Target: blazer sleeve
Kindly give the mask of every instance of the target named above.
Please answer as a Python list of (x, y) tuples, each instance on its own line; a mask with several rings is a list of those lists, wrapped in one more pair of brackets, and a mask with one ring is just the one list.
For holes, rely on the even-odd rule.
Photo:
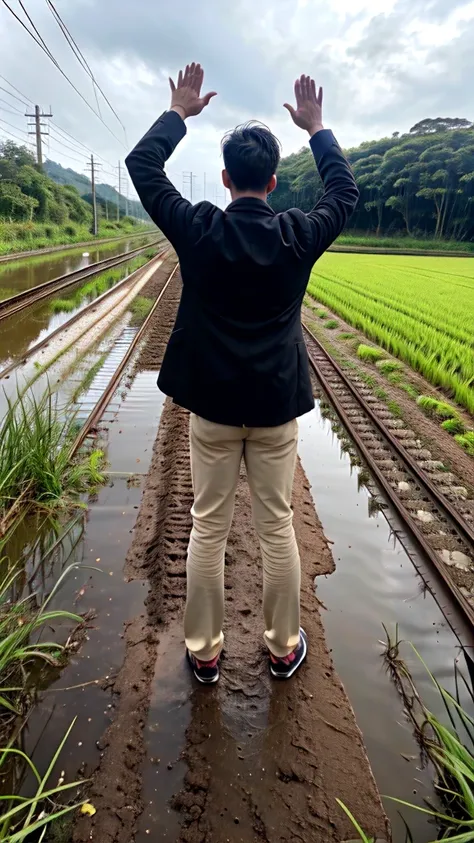
[(189, 239), (189, 228), (193, 221), (195, 210), (193, 205), (181, 195), (168, 178), (164, 169), (165, 163), (186, 133), (185, 123), (176, 112), (165, 112), (153, 125), (127, 157), (125, 162), (132, 181), (143, 205), (151, 218), (170, 241), (175, 248), (181, 245), (186, 235)]
[(312, 227), (315, 249), (318, 256), (334, 241), (341, 232), (356, 206), (359, 198), (359, 192), (350, 166), (335, 138), (331, 130), (320, 130), (310, 140), (310, 144), (313, 155), (324, 186), (324, 191), (323, 195), (311, 212), (307, 215)]

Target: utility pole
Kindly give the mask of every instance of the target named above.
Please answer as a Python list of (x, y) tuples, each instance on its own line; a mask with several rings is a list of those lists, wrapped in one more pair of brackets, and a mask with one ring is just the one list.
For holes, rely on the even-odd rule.
[(190, 194), (190, 198), (191, 204), (193, 201), (193, 188), (194, 180), (196, 179), (196, 175), (191, 171), (183, 171), (182, 175), (183, 183), (183, 195), (185, 192), (185, 188), (189, 185)]
[(129, 188), (128, 181), (128, 180), (127, 179), (126, 186), (126, 216), (128, 217), (129, 211), (128, 202), (129, 204), (128, 193)]
[(108, 206), (108, 202), (109, 201), (105, 200), (105, 205), (106, 217), (107, 223), (109, 219)]
[(98, 231), (98, 225), (97, 206), (96, 191), (95, 168), (100, 165), (95, 162), (93, 154), (91, 154), (89, 166), (91, 170), (91, 183), (92, 189), (93, 211), (93, 225), (92, 234), (97, 237)]
[(28, 134), (36, 134), (36, 141), (37, 163), (41, 170), (43, 167), (42, 144), (42, 135), (49, 134), (41, 129), (43, 125), (41, 121), (42, 118), (48, 118), (53, 116), (52, 113), (40, 113), (40, 105), (35, 105), (35, 114), (27, 113), (24, 115), (29, 118), (33, 118), (35, 122), (27, 124), (30, 126), (35, 126), (34, 131), (29, 131)]
[(117, 221), (121, 220), (120, 219), (120, 208), (121, 180), (121, 164), (119, 159), (118, 166), (118, 193), (117, 214)]

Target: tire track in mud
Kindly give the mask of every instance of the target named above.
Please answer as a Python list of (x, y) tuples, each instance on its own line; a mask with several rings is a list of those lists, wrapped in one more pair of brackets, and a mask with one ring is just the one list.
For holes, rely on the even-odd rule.
[[(386, 820), (350, 703), (332, 665), (314, 592), (314, 576), (331, 573), (335, 564), (315, 512), (307, 479), (298, 463), (294, 492), (295, 527), (302, 560), (302, 620), (311, 641), (308, 662), (290, 683), (271, 682), (262, 637), (261, 563), (257, 538), (252, 525), (250, 501), (243, 470), (238, 489), (234, 521), (226, 557), (226, 642), (221, 681), (216, 688), (194, 687), (190, 694), (191, 716), (185, 735), (177, 736), (177, 752), (184, 745), (182, 756), (187, 768), (182, 786), (170, 802), (181, 829), (177, 835), (156, 838), (191, 843), (255, 842), (282, 843), (338, 842), (354, 835), (334, 799), (345, 801), (369, 835), (388, 836)], [(144, 732), (148, 717), (159, 638), (181, 623), (184, 608), (186, 551), (191, 525), (192, 492), (188, 438), (189, 415), (166, 399), (126, 569), (127, 577), (149, 579), (146, 614), (129, 622), (125, 632), (126, 655), (113, 689), (116, 696), (115, 718), (101, 741), (103, 755), (91, 787), (91, 799), (98, 810), (93, 819), (79, 819), (73, 838), (74, 843), (133, 843), (139, 834), (139, 819), (144, 810), (143, 775), (148, 775)], [(176, 301), (173, 310), (164, 311), (161, 329), (156, 318), (138, 368), (159, 368), (162, 352), (176, 312)], [(152, 809), (158, 815), (171, 809), (158, 790)]]

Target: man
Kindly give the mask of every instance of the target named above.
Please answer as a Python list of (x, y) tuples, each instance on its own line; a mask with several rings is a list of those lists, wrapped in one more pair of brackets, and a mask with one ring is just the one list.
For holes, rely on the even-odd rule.
[(198, 680), (208, 684), (219, 679), (219, 659), (223, 645), (224, 591), (224, 559), (242, 458), (245, 462), (255, 522), (263, 559), (263, 602), (266, 642), (272, 676), (288, 679), (301, 665), (307, 654), (307, 638), (300, 626), (300, 562), (292, 521), (291, 496), (297, 449), (297, 417), (313, 409), (314, 403), (300, 316), (303, 297), (313, 264), (341, 232), (358, 199), (358, 191), (349, 166), (331, 132), (322, 127), (322, 92), (307, 75), (295, 82), (296, 108), (285, 104), (296, 126), (309, 133), (311, 148), (324, 185), (324, 195), (309, 215), (296, 208), (276, 215), (266, 200), (275, 187), (280, 154), (278, 142), (266, 127), (249, 123), (234, 130), (223, 140), (223, 182), (233, 198), (225, 212), (207, 201), (194, 205), (184, 199), (167, 178), (163, 166), (186, 131), (185, 120), (201, 113), (216, 93), (201, 94), (203, 70), (194, 62), (178, 75), (177, 85), (170, 79), (171, 105), (128, 156), (126, 164), (144, 207), (175, 248), (180, 261), (183, 289), (174, 331), (170, 338), (158, 382), (160, 389), (191, 412), (190, 429), (191, 461), (194, 493), (193, 524), (187, 559), (187, 601), (184, 624), (187, 655)]

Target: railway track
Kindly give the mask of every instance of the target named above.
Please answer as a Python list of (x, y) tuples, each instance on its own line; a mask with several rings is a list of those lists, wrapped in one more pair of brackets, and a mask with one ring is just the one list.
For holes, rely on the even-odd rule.
[(394, 418), (383, 402), (379, 400), (361, 378), (354, 376), (349, 378), (307, 326), (303, 323), (310, 364), (316, 378), (372, 476), (378, 488), (422, 553), (433, 565), (471, 625), (474, 625), (474, 591), (466, 586), (474, 568), (474, 504), (466, 489), (456, 484), (456, 479), (437, 462), (403, 421)]
[(163, 242), (163, 238), (161, 237), (144, 246), (135, 249), (100, 261), (49, 280), (33, 288), (21, 292), (0, 302), (0, 321), (10, 317), (51, 295), (62, 291), (85, 279), (92, 277), (108, 269), (114, 268), (130, 260), (149, 249)]
[[(139, 268), (81, 309), (68, 320), (60, 325), (42, 340), (29, 348), (19, 359), (13, 361), (0, 371), (0, 380), (10, 377), (13, 372), (24, 365), (33, 356), (49, 346), (57, 336), (64, 333), (66, 335), (69, 330), (87, 314), (96, 311), (104, 301), (112, 297), (116, 297), (120, 291), (124, 291), (114, 304), (114, 308), (119, 306), (129, 293), (129, 288), (140, 279), (143, 273), (153, 261), (157, 263), (160, 260), (165, 259), (170, 247), (168, 245), (148, 263)], [(89, 331), (104, 318), (102, 313), (99, 318), (87, 326)]]
[(146, 333), (153, 318), (163, 299), (166, 295), (179, 268), (180, 263), (176, 262), (154, 303), (152, 308), (139, 329), (133, 334), (127, 336), (128, 342), (124, 343), (122, 337), (117, 340), (114, 356), (118, 359), (118, 363), (98, 400), (86, 418), (71, 449), (71, 457), (77, 452), (88, 436), (94, 435), (97, 427), (119, 384), (121, 378)]

